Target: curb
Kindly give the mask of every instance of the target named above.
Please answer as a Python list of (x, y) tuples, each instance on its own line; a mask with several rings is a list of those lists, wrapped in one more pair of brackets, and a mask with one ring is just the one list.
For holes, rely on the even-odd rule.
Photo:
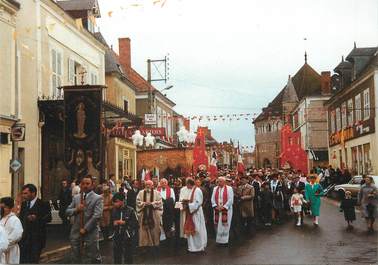
[[(67, 245), (56, 249), (45, 252), (42, 253), (40, 257), (40, 263), (52, 263), (56, 261), (62, 260), (65, 256), (71, 253), (71, 246), (69, 245)], [(101, 238), (99, 241), (100, 242), (104, 241), (105, 240)]]
[(61, 260), (66, 254), (70, 253), (71, 249), (71, 246), (67, 245), (54, 250), (49, 251), (42, 253), (40, 259), (40, 263), (51, 263), (55, 261)]

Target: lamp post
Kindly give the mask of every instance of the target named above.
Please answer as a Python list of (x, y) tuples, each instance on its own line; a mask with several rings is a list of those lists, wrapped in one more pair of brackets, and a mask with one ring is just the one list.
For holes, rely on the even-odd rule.
[(172, 86), (174, 85), (169, 85), (171, 86), (166, 87), (159, 91), (161, 92), (165, 90), (169, 90), (174, 87)]

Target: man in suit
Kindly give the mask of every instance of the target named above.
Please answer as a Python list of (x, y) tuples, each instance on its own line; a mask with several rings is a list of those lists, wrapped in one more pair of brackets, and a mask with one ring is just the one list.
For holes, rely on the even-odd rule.
[(271, 193), (272, 191), (273, 197), (273, 203), (272, 220), (277, 223), (280, 224), (282, 220), (283, 214), (284, 203), (283, 186), (282, 181), (278, 179), (278, 173), (274, 173), (270, 175), (269, 186)]
[[(71, 203), (66, 210), (66, 214), (75, 218), (72, 226), (70, 235), (73, 263), (81, 263), (81, 259), (82, 255), (86, 259), (82, 262), (97, 263), (101, 263), (101, 256), (99, 250), (99, 244), (98, 240), (99, 234), (99, 221), (102, 216), (103, 210), (103, 202), (102, 197), (93, 191), (94, 185), (92, 177), (88, 175), (82, 178), (80, 185), (81, 193), (74, 196)], [(84, 242), (86, 247), (84, 252)]]
[(129, 206), (133, 208), (135, 211), (136, 207), (136, 199), (137, 195), (139, 192), (140, 191), (139, 186), (139, 181), (137, 180), (133, 180), (131, 184), (131, 189), (128, 189), (127, 196), (127, 206)]
[(65, 231), (68, 227), (69, 229), (69, 221), (65, 213), (68, 206), (71, 203), (72, 199), (72, 192), (69, 185), (67, 180), (62, 180), (62, 184), (61, 191), (60, 191), (58, 199), (59, 199), (59, 217), (62, 219), (63, 223), (63, 228)]
[(37, 197), (37, 189), (35, 185), (31, 184), (27, 184), (22, 187), (22, 195), (24, 202), (22, 203), (19, 218), (23, 226), (23, 230), (24, 230), (22, 238), (20, 242), (20, 263), (38, 263), (40, 258), (40, 254), (46, 243), (46, 224), (52, 221), (50, 205)]
[(251, 175), (252, 180), (250, 183), (251, 186), (253, 186), (255, 193), (255, 195), (253, 199), (253, 204), (255, 220), (255, 224), (259, 221), (261, 220), (260, 203), (260, 196), (261, 186), (261, 182), (259, 179), (259, 174), (256, 172)]

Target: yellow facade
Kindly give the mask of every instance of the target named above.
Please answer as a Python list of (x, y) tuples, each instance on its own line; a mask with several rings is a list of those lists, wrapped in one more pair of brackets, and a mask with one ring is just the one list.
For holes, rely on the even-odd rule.
[(11, 195), (12, 176), (9, 170), (9, 164), (12, 157), (12, 145), (10, 139), (10, 129), (17, 120), (17, 112), (18, 106), (16, 86), (17, 79), (16, 74), (16, 23), (18, 7), (6, 1), (0, 0), (0, 38), (1, 42), (0, 57), (0, 78), (1, 82), (0, 91), (0, 132), (1, 136), (0, 149), (0, 197)]
[[(22, 1), (22, 7), (18, 13), (15, 38), (17, 43), (17, 49), (20, 54), (20, 60), (19, 75), (21, 91), (19, 97), (20, 103), (19, 114), (20, 122), (26, 124), (26, 140), (19, 143), (19, 147), (23, 149), (25, 154), (24, 175), (24, 183), (33, 183), (40, 189), (42, 185), (41, 152), (42, 137), (41, 130), (43, 124), (40, 120), (37, 102), (40, 97), (54, 99), (61, 99), (61, 92), (52, 86), (70, 85), (80, 80), (76, 74), (73, 79), (69, 69), (70, 61), (74, 63), (75, 67), (84, 67), (87, 73), (85, 77), (85, 83), (92, 84), (92, 76), (96, 75), (96, 84), (105, 85), (105, 76), (104, 63), (105, 47), (101, 44), (88, 32), (80, 27), (74, 20), (52, 1), (48, 0), (36, 0), (34, 1)], [(53, 78), (60, 81), (54, 83)]]
[(128, 104), (128, 112), (134, 113), (135, 115), (136, 111), (136, 100), (135, 91), (131, 88), (126, 83), (119, 79), (117, 74), (107, 74), (105, 80), (106, 78), (106, 87), (107, 85), (106, 94), (106, 100), (122, 109), (124, 108), (124, 100), (127, 100)]

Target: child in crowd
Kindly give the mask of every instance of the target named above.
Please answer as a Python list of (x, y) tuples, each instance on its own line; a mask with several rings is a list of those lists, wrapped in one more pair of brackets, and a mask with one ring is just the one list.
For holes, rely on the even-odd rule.
[(345, 197), (342, 200), (340, 204), (340, 212), (344, 212), (344, 217), (347, 222), (348, 226), (347, 225), (347, 230), (349, 230), (353, 229), (353, 228), (352, 224), (355, 219), (356, 221), (355, 208), (356, 204), (356, 200), (352, 198), (352, 195), (350, 191), (346, 191), (345, 193)]
[(132, 264), (133, 262), (133, 256), (136, 245), (136, 240), (138, 228), (138, 222), (136, 214), (134, 209), (126, 205), (125, 204), (125, 198), (124, 194), (120, 193), (116, 193), (112, 199), (114, 208), (113, 209), (112, 216), (114, 231), (113, 244), (113, 248), (114, 264), (125, 264), (123, 263)]
[(298, 188), (296, 186), (293, 190), (293, 195), (291, 196), (290, 205), (290, 206), (296, 217), (296, 224), (297, 226), (301, 226), (302, 221), (301, 219), (302, 205), (305, 203), (307, 203), (304, 199), (303, 195), (300, 193)]

